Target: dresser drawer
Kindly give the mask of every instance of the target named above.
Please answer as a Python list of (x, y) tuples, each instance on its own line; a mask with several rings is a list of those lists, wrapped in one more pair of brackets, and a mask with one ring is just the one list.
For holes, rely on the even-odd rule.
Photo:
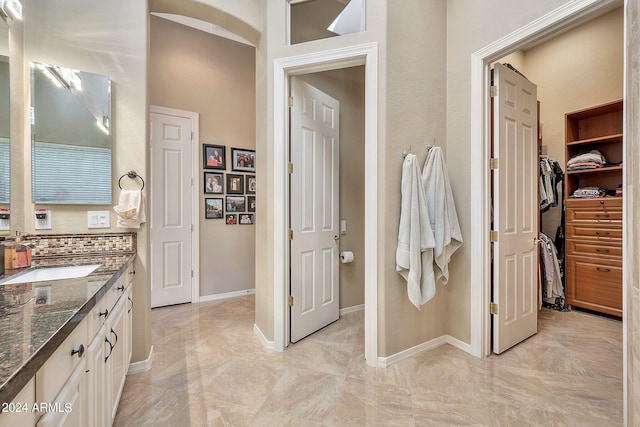
[(577, 199), (569, 198), (565, 199), (565, 203), (567, 208), (599, 208), (606, 209), (615, 208), (622, 209), (622, 197), (611, 197), (609, 198), (581, 199)]
[(566, 226), (567, 230), (566, 235), (567, 239), (583, 239), (608, 242), (622, 242), (622, 226), (607, 226), (572, 224), (568, 223)]
[(607, 244), (595, 242), (589, 242), (578, 240), (566, 240), (566, 252), (567, 256), (575, 255), (578, 256), (595, 257), (603, 259), (613, 259), (622, 260), (622, 248), (620, 244)]
[(592, 260), (567, 255), (566, 272), (567, 304), (618, 316), (622, 316), (622, 269), (621, 262)]
[(614, 224), (622, 224), (622, 211), (617, 208), (615, 209), (566, 209), (566, 222), (583, 222), (603, 224), (613, 223)]

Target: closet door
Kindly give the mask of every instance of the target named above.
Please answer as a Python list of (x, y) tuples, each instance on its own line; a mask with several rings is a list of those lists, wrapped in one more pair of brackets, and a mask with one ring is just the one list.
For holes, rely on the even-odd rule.
[(497, 96), (492, 98), (494, 110), (494, 155), (498, 160), (498, 167), (494, 169), (494, 231), (498, 232), (494, 242), (493, 295), (493, 353), (500, 353), (529, 337), (537, 332), (537, 295), (538, 259), (539, 253), (537, 244), (538, 232), (538, 188), (539, 162), (537, 150), (537, 88), (532, 82), (500, 64), (496, 64), (494, 71), (494, 84), (497, 88)]

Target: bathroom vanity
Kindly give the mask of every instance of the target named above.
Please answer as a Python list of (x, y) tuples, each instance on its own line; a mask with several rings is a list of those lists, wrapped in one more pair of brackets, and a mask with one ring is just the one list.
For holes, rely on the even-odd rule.
[[(85, 277), (67, 278), (22, 283), (19, 275), (7, 280), (14, 272), (8, 271), (0, 282), (0, 395), (2, 399), (0, 426), (110, 426), (115, 416), (132, 353), (131, 336), (133, 301), (131, 297), (132, 281), (135, 275), (135, 252), (89, 257), (91, 264), (99, 263), (100, 267)], [(48, 266), (82, 262), (82, 257), (50, 258)]]

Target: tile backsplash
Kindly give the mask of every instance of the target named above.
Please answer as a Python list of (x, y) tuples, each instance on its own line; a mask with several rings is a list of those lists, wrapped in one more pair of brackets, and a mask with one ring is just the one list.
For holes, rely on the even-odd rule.
[(53, 257), (99, 255), (104, 255), (122, 253), (131, 253), (136, 252), (136, 232), (125, 232), (123, 233), (76, 234), (29, 234), (22, 237), (23, 242), (28, 242), (34, 245), (32, 254), (34, 260)]

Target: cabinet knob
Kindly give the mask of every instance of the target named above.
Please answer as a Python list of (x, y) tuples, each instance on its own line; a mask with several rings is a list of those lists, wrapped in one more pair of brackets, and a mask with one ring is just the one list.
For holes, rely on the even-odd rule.
[(133, 270), (129, 272), (129, 275), (134, 275), (137, 273), (135, 272), (137, 271)]
[(107, 317), (109, 312), (108, 309), (105, 309), (104, 312), (100, 311), (99, 313), (99, 317), (105, 316), (104, 317), (106, 318)]
[(85, 349), (82, 343), (77, 350), (73, 349), (72, 348), (71, 355), (71, 356), (75, 356), (73, 355), (78, 354), (79, 359), (80, 358), (83, 356)]
[(118, 287), (115, 289), (122, 292), (124, 292), (125, 288), (124, 285), (122, 285)]

